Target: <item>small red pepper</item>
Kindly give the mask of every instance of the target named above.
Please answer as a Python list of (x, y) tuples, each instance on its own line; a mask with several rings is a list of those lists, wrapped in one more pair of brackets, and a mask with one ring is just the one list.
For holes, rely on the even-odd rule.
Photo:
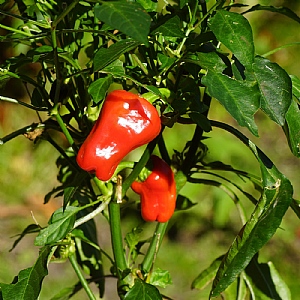
[(168, 164), (163, 160), (157, 156), (153, 155), (151, 157), (151, 161), (153, 165), (151, 174), (147, 178), (144, 182), (134, 181), (131, 186), (134, 191), (141, 196), (141, 210), (142, 216), (145, 221), (150, 221), (167, 222), (172, 216), (174, 212), (176, 203), (176, 185), (173, 172)]
[(79, 166), (83, 169), (89, 172), (95, 172), (97, 177), (101, 180), (105, 181), (110, 179), (121, 160), (131, 151), (138, 147), (148, 143), (158, 135), (161, 129), (161, 122), (157, 111), (154, 106), (145, 99), (133, 93), (122, 90), (115, 90), (108, 95), (105, 100), (98, 119), (87, 138), (80, 148), (76, 159)]

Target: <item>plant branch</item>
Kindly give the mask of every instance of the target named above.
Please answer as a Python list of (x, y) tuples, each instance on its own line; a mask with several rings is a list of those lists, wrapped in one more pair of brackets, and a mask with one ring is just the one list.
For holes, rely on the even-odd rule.
[(110, 201), (108, 208), (109, 208), (109, 217), (111, 236), (112, 247), (116, 266), (117, 274), (117, 275), (120, 281), (122, 278), (122, 271), (123, 271), (127, 268), (124, 251), (123, 246), (123, 240), (121, 228), (120, 208), (120, 204), (114, 201)]
[(149, 273), (153, 265), (156, 258), (156, 256), (161, 244), (168, 225), (168, 221), (164, 223), (158, 223), (149, 247), (142, 263), (142, 270), (143, 270), (145, 274)]
[(69, 256), (69, 260), (74, 270), (80, 281), (90, 300), (96, 300), (96, 298), (89, 286), (87, 281), (83, 275), (78, 264), (76, 260), (75, 254), (73, 254)]

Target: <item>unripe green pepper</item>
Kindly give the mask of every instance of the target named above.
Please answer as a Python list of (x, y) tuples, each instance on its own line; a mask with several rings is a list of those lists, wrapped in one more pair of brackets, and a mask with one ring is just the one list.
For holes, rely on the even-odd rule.
[(157, 111), (154, 106), (145, 99), (133, 93), (122, 90), (116, 90), (107, 95), (102, 108), (99, 117), (87, 138), (80, 148), (76, 159), (79, 166), (83, 169), (89, 172), (95, 172), (97, 178), (101, 180), (106, 181), (110, 179), (121, 160), (131, 151), (153, 140), (159, 133), (161, 129), (161, 122)]
[(131, 186), (131, 187), (136, 193), (140, 195), (141, 199), (141, 212), (142, 216), (145, 221), (150, 221), (167, 222), (172, 216), (174, 212), (176, 203), (176, 185), (173, 172), (168, 164), (163, 160), (157, 156), (153, 155), (151, 157), (152, 167), (150, 175), (146, 179), (145, 181), (134, 181)]

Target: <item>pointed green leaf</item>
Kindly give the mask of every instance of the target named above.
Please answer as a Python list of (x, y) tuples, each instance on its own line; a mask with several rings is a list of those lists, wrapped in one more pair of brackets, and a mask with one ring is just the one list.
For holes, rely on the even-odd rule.
[(192, 288), (195, 288), (201, 290), (205, 288), (206, 286), (212, 282), (216, 275), (219, 267), (221, 263), (223, 257), (219, 257), (206, 269), (204, 270), (196, 277), (192, 283)]
[(172, 37), (177, 37), (182, 38), (185, 36), (183, 32), (181, 30), (180, 18), (176, 15), (176, 16), (170, 18), (163, 24), (154, 30), (151, 34), (161, 33), (163, 36)]
[(247, 19), (241, 15), (237, 13), (231, 12), (224, 10), (219, 10), (215, 15), (209, 22), (209, 26), (219, 41), (225, 45), (238, 59), (245, 67), (249, 66), (253, 63), (254, 59), (254, 45), (252, 31), (251, 27)]
[(275, 288), (277, 292), (281, 299), (287, 300), (291, 300), (291, 293), (288, 287), (281, 277), (272, 262), (269, 262), (267, 263), (270, 270), (270, 273), (275, 286)]
[(109, 87), (112, 84), (113, 80), (112, 76), (110, 75), (107, 76), (103, 78), (99, 78), (90, 85), (88, 89), (88, 93), (90, 94), (93, 99), (93, 102), (96, 104), (103, 100), (105, 97)]
[(172, 284), (172, 280), (169, 271), (160, 269), (161, 268), (158, 268), (151, 272), (150, 283), (151, 284), (155, 286), (159, 286), (160, 287), (165, 288), (167, 285)]
[(244, 126), (248, 128), (254, 136), (258, 136), (258, 130), (254, 120), (254, 115), (259, 107), (259, 94), (256, 86), (250, 86), (247, 82), (235, 80), (225, 75), (209, 70), (206, 75), (202, 79), (202, 83), (208, 87), (208, 92), (212, 97), (216, 98), (237, 121), (240, 126)]
[(95, 16), (100, 20), (104, 22), (108, 25), (115, 29), (117, 29), (123, 33), (144, 44), (148, 46), (148, 35), (150, 30), (150, 26), (151, 18), (139, 3), (132, 2), (112, 1), (110, 2), (103, 2), (102, 4), (95, 7)]
[(277, 64), (270, 61), (268, 59), (257, 56), (253, 65), (253, 69), (261, 94), (261, 107), (264, 112), (275, 122), (283, 127), (285, 120), (285, 115), (291, 103), (292, 97), (292, 87), (291, 80), (287, 73)]
[(202, 53), (204, 52), (198, 52), (197, 54), (199, 61), (200, 66), (204, 69), (211, 70), (213, 71), (222, 73), (223, 71), (226, 67), (226, 65), (218, 54), (214, 52)]
[(300, 157), (300, 110), (298, 104), (294, 101), (293, 100), (288, 111), (286, 115), (286, 122), (287, 126), (284, 127), (284, 131), (287, 137), (290, 148), (292, 152), (296, 157)]
[(143, 281), (140, 279), (136, 279), (134, 285), (125, 296), (124, 300), (162, 300), (162, 296), (161, 295), (156, 287)]
[(66, 209), (60, 208), (54, 212), (49, 221), (49, 225), (45, 228), (41, 230), (39, 234), (36, 238), (34, 244), (37, 246), (43, 246), (48, 244), (52, 244), (60, 240), (65, 237), (68, 232), (72, 229), (75, 222), (76, 217), (76, 213), (81, 209), (77, 207), (68, 206)]
[(256, 156), (260, 164), (264, 189), (261, 197), (250, 218), (241, 230), (226, 255), (219, 269), (213, 284), (211, 295), (216, 296), (226, 289), (237, 277), (241, 272), (248, 265), (252, 258), (270, 239), (274, 234), (279, 226), (286, 211), (290, 205), (292, 200), (293, 189), (290, 182), (284, 175), (280, 173), (268, 158), (249, 140), (249, 146)]
[(125, 75), (125, 71), (123, 66), (123, 62), (120, 60), (116, 60), (101, 70), (102, 73), (107, 73), (115, 77), (121, 77)]
[(15, 241), (13, 244), (12, 248), (9, 250), (12, 251), (23, 238), (26, 235), (32, 233), (36, 233), (40, 231), (40, 226), (35, 224), (31, 224), (26, 227)]
[(297, 76), (291, 75), (290, 76), (290, 77), (292, 81), (292, 90), (293, 94), (297, 99), (298, 103), (300, 103), (300, 80)]
[(288, 288), (285, 283), (279, 275), (273, 264), (271, 262), (265, 263), (259, 263), (256, 255), (251, 261), (247, 267), (245, 272), (246, 276), (247, 283), (250, 289), (254, 292), (256, 297), (259, 297), (259, 299), (275, 299), (279, 300), (283, 299), (286, 300), (290, 300), (291, 298), (290, 292)]
[(101, 70), (111, 63), (117, 59), (123, 54), (137, 47), (137, 46), (141, 43), (131, 39), (126, 39), (115, 43), (108, 48), (100, 48), (96, 53), (94, 59), (94, 72)]
[(44, 247), (40, 252), (37, 260), (33, 266), (29, 268), (20, 271), (19, 275), (15, 278), (14, 283), (10, 284), (1, 284), (1, 288), (2, 296), (3, 300), (10, 300), (14, 299), (23, 300), (33, 300), (38, 299), (39, 294), (41, 289), (42, 282), (44, 278), (48, 273), (47, 266), (47, 260), (50, 253), (51, 247)]

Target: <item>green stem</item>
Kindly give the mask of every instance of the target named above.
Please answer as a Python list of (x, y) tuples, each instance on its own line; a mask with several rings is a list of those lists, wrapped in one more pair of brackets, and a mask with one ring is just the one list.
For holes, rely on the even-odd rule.
[(106, 186), (105, 182), (104, 182), (100, 180), (96, 177), (93, 178), (93, 179), (95, 183), (99, 189), (102, 194), (102, 195), (107, 196), (108, 196), (108, 197), (112, 195), (112, 193), (108, 187)]
[(45, 124), (39, 123), (34, 123), (32, 124), (24, 127), (14, 132), (13, 132), (2, 138), (0, 138), (0, 145), (1, 145), (7, 142), (20, 135), (22, 135), (26, 133), (34, 131), (35, 129), (39, 129), (44, 130), (45, 126)]
[(127, 268), (124, 251), (123, 248), (123, 240), (121, 228), (120, 208), (120, 204), (119, 204), (112, 200), (109, 204), (108, 209), (109, 207), (109, 217), (110, 225), (111, 239), (113, 252), (115, 261), (118, 279), (121, 280), (122, 278), (122, 271), (123, 271)]
[(147, 69), (140, 60), (137, 56), (136, 54), (131, 54), (132, 57), (144, 73), (146, 75), (148, 75), (148, 71)]
[(31, 38), (32, 38), (36, 37), (30, 33), (28, 33), (24, 31), (20, 30), (7, 26), (6, 26), (2, 24), (0, 24), (0, 28), (2, 28), (9, 31), (13, 31), (13, 32), (21, 34)]
[(69, 13), (70, 13), (70, 12), (79, 2), (79, 0), (78, 0), (71, 2), (71, 4), (54, 20), (54, 21), (52, 25), (52, 27), (56, 27), (61, 20)]
[(51, 113), (56, 119), (62, 131), (66, 137), (68, 141), (73, 148), (74, 144), (74, 141), (65, 124), (57, 109), (57, 104)]
[(2, 96), (0, 94), (0, 99), (1, 101), (5, 101), (18, 104), (22, 105), (28, 108), (32, 109), (36, 111), (48, 111), (48, 108), (42, 107), (41, 108), (39, 107), (33, 106), (24, 102), (8, 97)]
[(143, 270), (145, 274), (149, 273), (154, 263), (157, 254), (161, 244), (168, 225), (168, 221), (164, 223), (158, 223), (149, 247), (142, 263), (142, 270)]
[(69, 260), (71, 264), (83, 287), (90, 300), (96, 300), (96, 298), (89, 286), (88, 283), (85, 278), (81, 272), (80, 268), (76, 260), (75, 254), (71, 254), (73, 255), (69, 256)]
[(300, 44), (300, 42), (294, 42), (292, 43), (286, 44), (276, 48), (268, 52), (261, 55), (262, 57), (266, 57), (271, 55), (275, 53), (276, 53), (276, 52), (289, 47), (295, 46)]

